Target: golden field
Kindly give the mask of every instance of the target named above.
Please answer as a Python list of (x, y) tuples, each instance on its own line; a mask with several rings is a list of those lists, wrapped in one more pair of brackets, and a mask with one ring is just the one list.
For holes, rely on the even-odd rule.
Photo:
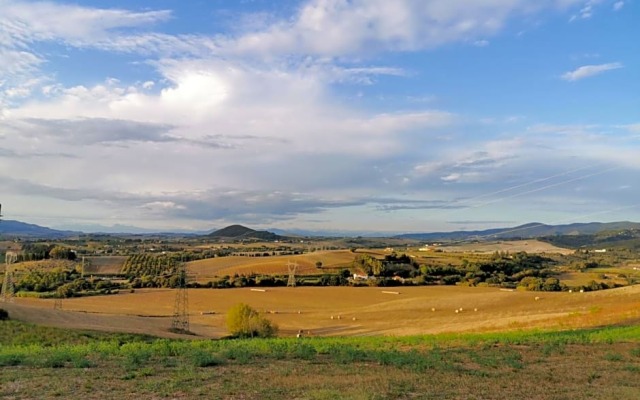
[[(506, 291), (496, 288), (440, 286), (384, 288), (374, 287), (311, 287), (251, 289), (188, 289), (191, 330), (200, 337), (218, 338), (226, 335), (225, 313), (231, 306), (241, 302), (248, 304), (263, 313), (280, 327), (281, 336), (291, 336), (301, 330), (312, 336), (361, 335), (410, 335), (434, 333), (499, 331), (536, 328), (547, 329), (563, 329), (640, 322), (640, 284), (616, 289), (586, 293)], [(2, 304), (14, 318), (39, 324), (71, 328), (143, 333), (173, 337), (167, 330), (170, 326), (176, 291), (172, 289), (146, 289), (117, 295), (64, 299), (63, 310), (53, 310), (53, 300), (17, 298), (14, 303)]]

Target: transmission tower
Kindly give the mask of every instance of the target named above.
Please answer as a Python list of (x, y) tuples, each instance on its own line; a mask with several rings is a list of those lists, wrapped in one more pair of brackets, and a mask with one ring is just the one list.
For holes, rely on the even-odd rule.
[(17, 261), (17, 253), (13, 252), (7, 251), (5, 255), (5, 270), (3, 283), (2, 288), (0, 295), (0, 301), (5, 302), (14, 302), (14, 298), (15, 288), (13, 280), (13, 273), (11, 265)]
[(294, 262), (295, 263), (288, 262), (287, 264), (289, 275), (288, 279), (287, 286), (294, 287), (296, 286), (296, 280), (295, 275), (298, 265)]
[(189, 331), (188, 297), (186, 264), (184, 262), (180, 262), (177, 267), (176, 270), (179, 280), (175, 298), (173, 318), (171, 327), (173, 331), (185, 333)]
[(54, 307), (53, 305), (54, 310), (62, 310), (63, 306), (63, 298), (61, 297), (56, 297), (54, 300)]

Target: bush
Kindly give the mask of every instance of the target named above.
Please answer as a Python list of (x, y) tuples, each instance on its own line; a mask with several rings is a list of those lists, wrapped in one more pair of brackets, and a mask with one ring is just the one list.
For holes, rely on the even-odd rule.
[(241, 303), (232, 307), (227, 314), (226, 321), (228, 329), (233, 336), (240, 337), (274, 337), (277, 333), (277, 326), (267, 319), (260, 316), (258, 312), (246, 304)]

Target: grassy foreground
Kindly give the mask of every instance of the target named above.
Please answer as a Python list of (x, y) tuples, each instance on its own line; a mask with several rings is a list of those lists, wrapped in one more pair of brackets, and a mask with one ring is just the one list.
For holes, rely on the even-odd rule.
[(181, 341), (131, 335), (71, 331), (36, 326), (14, 321), (0, 322), (0, 398), (13, 399), (52, 398), (115, 399), (196, 398), (281, 399), (387, 399), (391, 398), (422, 399), (509, 399), (514, 397), (532, 399), (639, 399), (640, 393), (640, 326), (619, 327), (557, 332), (514, 332), (499, 334), (448, 335), (401, 337), (373, 337)]

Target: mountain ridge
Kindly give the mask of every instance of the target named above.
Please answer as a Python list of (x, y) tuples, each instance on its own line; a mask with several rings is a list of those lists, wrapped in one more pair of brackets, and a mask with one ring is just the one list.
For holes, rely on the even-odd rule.
[[(609, 231), (636, 229), (640, 230), (640, 223), (626, 221), (578, 223), (559, 225), (551, 225), (540, 223), (529, 223), (513, 227), (466, 231), (408, 233), (395, 235), (386, 235), (382, 234), (377, 237), (387, 237), (399, 239), (425, 240), (430, 241), (500, 239), (545, 237), (563, 235), (586, 235)], [(255, 230), (239, 224), (234, 224), (214, 231), (210, 233), (190, 233), (165, 231), (161, 232), (146, 232), (140, 234), (145, 235), (161, 234), (209, 237), (213, 239), (228, 240), (257, 240), (274, 241), (298, 236), (302, 233), (305, 237), (316, 236), (303, 231), (296, 234), (286, 233), (282, 230), (272, 229), (278, 233), (266, 230)], [(14, 220), (0, 220), (0, 235), (11, 237), (44, 238), (48, 239), (73, 237), (88, 234), (84, 232), (75, 230), (60, 230)], [(316, 237), (348, 237), (347, 231), (336, 235), (319, 235)], [(126, 235), (131, 233), (123, 232), (104, 232), (110, 235)]]
[(564, 235), (593, 234), (610, 230), (640, 229), (640, 223), (625, 221), (603, 223), (601, 222), (580, 223), (576, 223), (560, 225), (551, 225), (540, 223), (528, 223), (514, 227), (500, 228), (494, 228), (485, 230), (465, 231), (439, 232), (411, 233), (407, 234), (395, 235), (394, 238), (404, 239), (425, 240), (455, 240), (486, 239), (531, 238)]

